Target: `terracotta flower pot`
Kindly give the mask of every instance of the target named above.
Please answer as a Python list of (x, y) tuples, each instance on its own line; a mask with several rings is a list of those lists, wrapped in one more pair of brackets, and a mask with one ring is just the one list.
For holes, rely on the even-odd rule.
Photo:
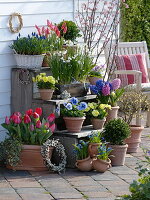
[(89, 78), (88, 76), (89, 81), (91, 85), (96, 85), (96, 81), (101, 80), (101, 78), (95, 77), (90, 76)]
[[(7, 165), (8, 170), (9, 169), (17, 170), (21, 170), (38, 171), (47, 171), (48, 169), (44, 164), (43, 158), (41, 154), (41, 146), (37, 145), (23, 145), (22, 148), (22, 150), (20, 154), (20, 162), (17, 166), (13, 167), (9, 165)], [(49, 157), (51, 158), (54, 147), (50, 147), (49, 150)]]
[(64, 121), (65, 121), (66, 127), (68, 131), (69, 132), (73, 133), (77, 133), (81, 131), (82, 126), (85, 119), (85, 117), (63, 117)]
[(39, 89), (40, 95), (43, 101), (44, 100), (51, 100), (54, 90), (50, 89)]
[(141, 141), (141, 136), (142, 130), (145, 128), (141, 126), (137, 126), (133, 125), (134, 126), (130, 126), (131, 134), (131, 136), (125, 140), (125, 143), (129, 145), (128, 146), (127, 153), (133, 153), (137, 152), (139, 145)]
[(108, 158), (107, 160), (103, 160), (96, 158), (94, 158), (93, 161), (93, 167), (96, 171), (104, 173), (102, 172), (104, 172), (111, 167), (111, 160)]
[(77, 160), (75, 164), (77, 168), (81, 171), (91, 171), (93, 169), (92, 160), (90, 157), (90, 156), (82, 160)]
[(98, 130), (98, 129), (102, 129), (106, 120), (106, 118), (102, 119), (103, 120), (94, 118), (92, 119), (91, 120), (93, 127), (93, 129)]
[(110, 154), (111, 164), (114, 166), (120, 166), (124, 165), (125, 161), (125, 158), (127, 150), (128, 145), (127, 144), (123, 145), (110, 145), (109, 143), (109, 147), (111, 147), (113, 149)]
[(116, 119), (118, 115), (119, 106), (115, 106), (117, 107), (111, 107), (111, 110), (108, 110), (108, 114), (106, 118), (106, 123), (111, 120), (114, 119)]
[(88, 147), (88, 152), (91, 158), (95, 157), (98, 153), (98, 149), (97, 149), (99, 145), (100, 147), (101, 143), (90, 143)]

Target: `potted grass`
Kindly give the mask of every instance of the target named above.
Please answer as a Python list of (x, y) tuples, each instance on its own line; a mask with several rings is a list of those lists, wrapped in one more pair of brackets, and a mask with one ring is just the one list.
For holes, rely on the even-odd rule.
[[(42, 112), (42, 108), (37, 108), (33, 111), (32, 109), (27, 110), (24, 115), (18, 112), (13, 113), (10, 117), (6, 117), (5, 121), (6, 122), (1, 125), (8, 131), (8, 138), (4, 141), (3, 146), (3, 153), (5, 160), (5, 161), (7, 168), (15, 170), (22, 170), (39, 171), (43, 171), (48, 170), (46, 166), (44, 165), (43, 158), (41, 154), (41, 147), (43, 143), (47, 141), (51, 136), (54, 130), (55, 130), (55, 126), (54, 122), (55, 116), (54, 114), (50, 114), (47, 119), (41, 119)], [(53, 150), (54, 147), (49, 147), (49, 158), (51, 158)]]
[(52, 76), (46, 76), (46, 73), (41, 73), (35, 77), (32, 78), (33, 82), (35, 82), (36, 83), (40, 93), (40, 95), (43, 101), (44, 100), (50, 100), (52, 98), (55, 87), (55, 82), (56, 84), (55, 78)]
[(97, 148), (98, 153), (94, 159), (93, 157), (93, 167), (96, 171), (100, 172), (104, 172), (111, 167), (111, 160), (109, 158), (110, 152), (111, 154), (112, 149), (111, 147), (107, 147), (107, 144), (103, 143)]
[(128, 124), (122, 120), (120, 119), (114, 119), (112, 120), (111, 120), (106, 124), (104, 128), (103, 135), (106, 141), (109, 142), (109, 147), (113, 148), (112, 149), (111, 155), (113, 155), (114, 156), (110, 157), (112, 165), (118, 165), (116, 166), (124, 165), (126, 152), (127, 150), (128, 145), (124, 142), (127, 137), (129, 137), (130, 133), (130, 128)]
[(120, 97), (119, 103), (121, 114), (121, 116), (126, 123), (128, 123), (130, 127), (131, 133), (130, 137), (125, 140), (125, 141), (128, 145), (128, 149), (127, 151), (128, 153), (132, 153), (137, 152), (139, 145), (141, 141), (141, 137), (142, 131), (144, 128), (143, 126), (136, 124), (132, 124), (132, 121), (138, 114), (140, 119), (142, 117), (141, 112), (147, 110), (148, 107), (150, 103), (146, 95), (145, 95), (140, 92), (133, 91), (129, 91), (125, 93), (124, 93), (121, 98)]
[(77, 168), (81, 171), (91, 171), (93, 167), (92, 166), (92, 160), (88, 154), (88, 142), (85, 142), (82, 140), (81, 139), (77, 145), (73, 145), (74, 147), (74, 153), (75, 153), (77, 157), (76, 164), (75, 164)]
[(91, 118), (91, 122), (93, 126), (93, 129), (99, 130), (97, 129), (102, 129), (106, 120), (106, 117), (108, 113), (106, 112), (111, 109), (111, 106), (107, 104), (102, 104), (94, 102), (90, 102), (92, 103), (88, 103), (88, 107), (86, 109), (86, 115), (90, 117)]
[(107, 104), (111, 105), (111, 109), (109, 111), (108, 109), (108, 114), (106, 120), (107, 122), (113, 119), (117, 118), (118, 114), (118, 112), (119, 106), (117, 106), (117, 102), (118, 100), (124, 92), (124, 90), (122, 87), (121, 89), (119, 88), (121, 83), (120, 79), (115, 79), (111, 82), (100, 80), (99, 79), (96, 83), (96, 85), (91, 85), (90, 88), (93, 93), (97, 95), (97, 99), (99, 100), (101, 104)]
[(28, 37), (20, 37), (20, 33), (19, 36), (18, 35), (17, 40), (13, 41), (13, 44), (9, 47), (13, 50), (17, 66), (23, 68), (40, 68), (42, 65), (43, 59), (48, 47), (48, 44), (46, 38), (43, 36), (39, 36), (33, 33), (32, 36), (28, 35)]
[(61, 110), (61, 115), (62, 115), (66, 125), (67, 130), (72, 133), (77, 133), (81, 131), (82, 125), (85, 119), (85, 110), (87, 107), (87, 103), (85, 102), (79, 102), (79, 100), (77, 98), (73, 97), (66, 103), (64, 103), (63, 108)]

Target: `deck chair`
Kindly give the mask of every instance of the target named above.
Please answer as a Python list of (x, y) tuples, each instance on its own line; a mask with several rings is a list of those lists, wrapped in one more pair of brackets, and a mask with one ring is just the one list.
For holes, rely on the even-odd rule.
[[(119, 55), (129, 55), (134, 54), (145, 53), (146, 64), (149, 78), (150, 81), (150, 63), (148, 51), (146, 41), (141, 41), (143, 42), (119, 42), (117, 48), (116, 54)], [(142, 81), (142, 73), (141, 71), (133, 70), (115, 70), (114, 73), (116, 76), (120, 74), (133, 74), (135, 77), (135, 84), (132, 85), (132, 88), (134, 88), (138, 91), (141, 91), (148, 96), (149, 99), (150, 97), (150, 83), (141, 83)], [(109, 53), (110, 49), (110, 44), (108, 44), (105, 49), (104, 51), (105, 53), (105, 58), (107, 61)], [(150, 111), (147, 112), (147, 117), (146, 126), (150, 126)], [(136, 123), (136, 124), (140, 124), (140, 120), (137, 116)]]

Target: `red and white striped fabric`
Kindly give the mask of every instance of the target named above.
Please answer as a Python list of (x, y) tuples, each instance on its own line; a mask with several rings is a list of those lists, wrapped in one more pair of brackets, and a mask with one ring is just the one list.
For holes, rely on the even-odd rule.
[[(146, 66), (145, 53), (142, 53), (140, 54), (121, 55), (116, 55), (115, 58), (116, 65), (118, 70), (134, 70), (141, 71), (142, 73), (142, 83), (146, 83), (149, 82), (147, 69)], [(119, 77), (121, 80), (121, 85), (124, 86), (135, 83), (135, 79), (134, 75), (119, 75)]]

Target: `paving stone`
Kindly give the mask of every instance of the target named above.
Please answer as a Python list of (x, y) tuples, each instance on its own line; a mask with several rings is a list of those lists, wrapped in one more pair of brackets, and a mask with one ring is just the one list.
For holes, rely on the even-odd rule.
[(49, 194), (37, 194), (39, 195), (35, 194), (22, 194), (20, 195), (23, 199), (24, 200), (53, 200), (53, 197)]
[(16, 194), (15, 190), (12, 188), (0, 188), (0, 194)]
[(132, 174), (130, 175), (135, 174), (137, 174), (137, 171), (133, 170), (126, 166), (118, 166), (110, 168), (110, 171), (114, 174), (118, 174), (116, 175), (121, 174), (125, 174), (129, 175)]
[(18, 194), (37, 194), (35, 195), (43, 194), (47, 194), (47, 191), (43, 188), (16, 188)]
[(111, 187), (111, 185), (118, 186), (116, 185), (120, 186), (124, 186), (124, 185), (129, 187), (129, 184), (124, 181), (121, 179), (118, 181), (98, 181), (99, 183), (105, 187), (110, 185)]
[(36, 181), (24, 181), (26, 180), (19, 181), (15, 180), (17, 181), (11, 181), (10, 183), (13, 188), (37, 188), (35, 187), (40, 188), (41, 187), (40, 183), (39, 183)]
[(114, 194), (114, 195), (119, 196), (126, 194), (130, 194), (129, 189), (128, 183), (127, 185), (122, 185), (124, 186), (120, 185), (115, 185), (111, 184), (113, 185), (107, 185), (107, 189)]
[(88, 200), (115, 200), (117, 198), (115, 197), (105, 197), (107, 198), (101, 197), (103, 198), (88, 198)]
[(75, 177), (70, 177), (72, 178), (68, 177), (64, 177), (67, 181), (71, 182), (80, 181), (87, 181), (91, 180), (91, 177), (87, 176), (79, 176)]
[(97, 184), (96, 186), (78, 186), (76, 187), (79, 191), (84, 192), (92, 192), (90, 191), (95, 192), (102, 191), (107, 192), (108, 190), (104, 187), (101, 185)]
[(57, 199), (64, 199), (69, 198), (78, 199), (83, 197), (81, 193), (77, 192), (75, 193), (71, 193), (65, 192), (67, 193), (62, 193), (56, 192), (58, 193), (51, 193), (52, 196)]
[(70, 182), (71, 185), (76, 187), (77, 186), (96, 186), (97, 185), (96, 181), (95, 181), (91, 179), (90, 181), (80, 181)]
[(20, 196), (16, 194), (10, 194), (12, 195), (8, 194), (0, 194), (0, 200), (21, 200)]
[(71, 185), (65, 180), (57, 180), (53, 181), (47, 180), (39, 180), (39, 183), (44, 187), (56, 187), (57, 184), (57, 187), (68, 187)]
[(100, 198), (107, 197), (114, 197), (114, 195), (112, 193), (108, 192), (83, 192), (83, 194), (89, 198), (92, 197), (97, 198), (102, 197)]
[(104, 172), (106, 173), (99, 173), (95, 175), (90, 176), (95, 180), (97, 181), (102, 180), (111, 180), (109, 181), (113, 180), (116, 181), (121, 179), (117, 176), (113, 174), (109, 171)]
[(50, 193), (54, 193), (58, 192), (62, 193), (69, 192), (67, 193), (73, 192), (77, 192), (75, 191), (77, 190), (70, 186), (68, 187), (65, 186), (63, 187), (58, 187), (58, 185), (56, 186), (55, 184), (55, 186), (48, 188), (50, 187), (46, 187), (46, 190), (50, 192)]
[(130, 184), (131, 182), (132, 184), (133, 180), (137, 180), (138, 179), (138, 175), (134, 175), (136, 174), (132, 175), (131, 174), (129, 175), (117, 175), (122, 179), (126, 181), (126, 182)]

